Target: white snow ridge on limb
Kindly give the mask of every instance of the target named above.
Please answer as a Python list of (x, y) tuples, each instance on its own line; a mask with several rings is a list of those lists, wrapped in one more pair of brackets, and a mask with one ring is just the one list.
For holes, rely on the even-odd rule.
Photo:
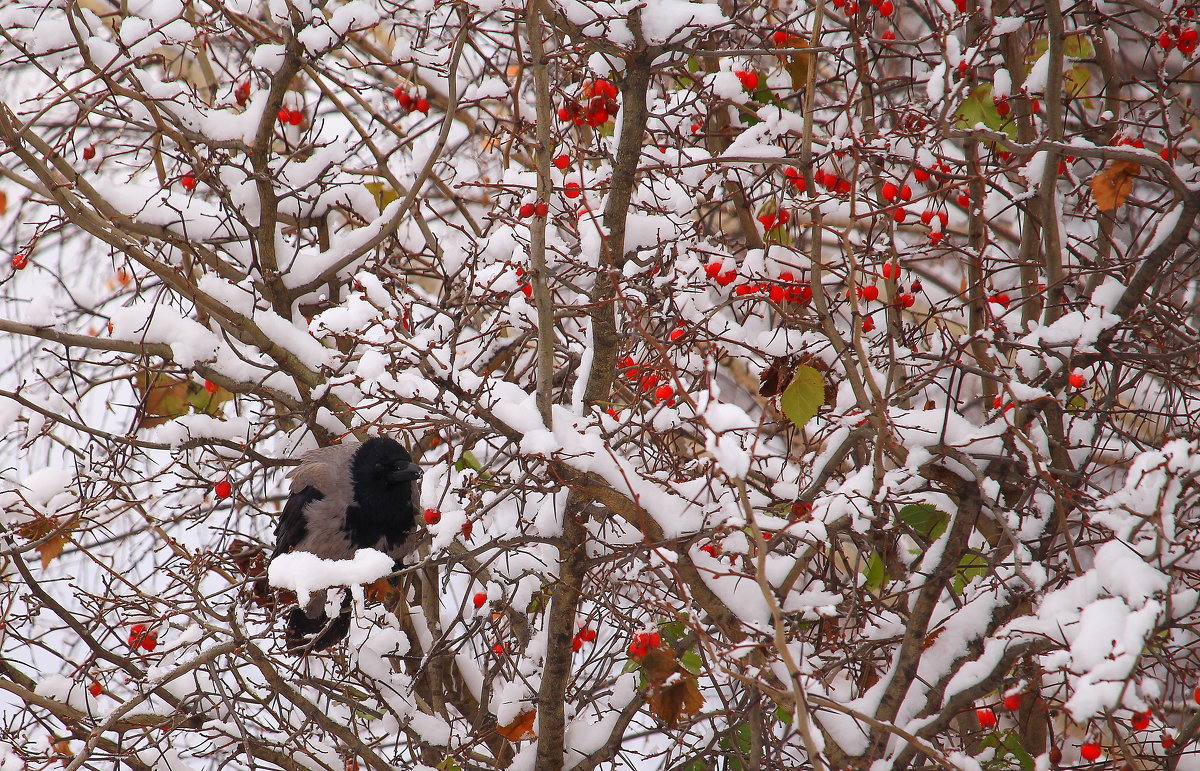
[(323, 559), (307, 552), (293, 552), (277, 556), (268, 566), (268, 578), (270, 586), (295, 591), (300, 605), (305, 605), (313, 592), (335, 587), (351, 587), (370, 583), (392, 572), (394, 561), (390, 556), (373, 549), (361, 549), (349, 560)]

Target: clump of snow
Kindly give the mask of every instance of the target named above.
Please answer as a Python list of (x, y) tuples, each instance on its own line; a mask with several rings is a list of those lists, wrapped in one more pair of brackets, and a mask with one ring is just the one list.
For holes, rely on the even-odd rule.
[(314, 592), (333, 587), (352, 587), (370, 583), (392, 572), (394, 561), (390, 556), (373, 549), (360, 549), (350, 560), (327, 560), (306, 552), (292, 552), (276, 557), (268, 566), (268, 579), (271, 586), (296, 591), (300, 605), (306, 604)]

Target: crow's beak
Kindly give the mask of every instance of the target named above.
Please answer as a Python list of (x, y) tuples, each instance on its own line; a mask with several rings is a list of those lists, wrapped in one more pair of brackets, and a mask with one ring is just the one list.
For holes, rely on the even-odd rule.
[(420, 467), (413, 463), (409, 463), (388, 474), (388, 479), (393, 482), (398, 482), (413, 481), (422, 477), (423, 473)]

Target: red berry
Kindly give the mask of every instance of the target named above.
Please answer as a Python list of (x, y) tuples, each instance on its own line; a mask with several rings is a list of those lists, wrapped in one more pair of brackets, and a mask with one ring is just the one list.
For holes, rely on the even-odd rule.
[(440, 522), (441, 516), (440, 511), (434, 508), (428, 508), (424, 510), (423, 515), (424, 521), (429, 525), (434, 525)]
[(13, 255), (11, 262), (12, 265), (15, 270), (22, 270), (28, 265), (28, 256), (23, 253), (18, 253)]
[(526, 283), (520, 286), (520, 290), (524, 295), (527, 299), (532, 297), (533, 290), (531, 285)]
[(1015, 694), (1011, 694), (1003, 698), (1003, 704), (1006, 709), (1010, 711), (1015, 711), (1019, 709), (1022, 699), (1021, 694), (1017, 693)]
[(861, 288), (861, 298), (867, 301), (873, 301), (877, 300), (879, 293), (877, 286), (873, 285), (869, 285)]
[(1002, 117), (1007, 116), (1011, 111), (1011, 107), (1006, 98), (1001, 98), (995, 102), (996, 112)]
[(232, 484), (227, 480), (221, 480), (216, 483), (213, 488), (215, 496), (219, 499), (225, 499), (231, 496), (232, 490)]
[(535, 211), (535, 205), (532, 203), (526, 203), (521, 205), (518, 211), (519, 218), (528, 218), (533, 216)]
[(136, 645), (146, 631), (146, 625), (142, 623), (131, 625), (128, 639), (128, 643), (132, 645)]
[(906, 184), (901, 186), (899, 193), (901, 199), (906, 200), (910, 200), (912, 196), (912, 188)]
[(87, 689), (90, 694), (94, 697), (98, 697), (102, 692), (102, 687), (97, 681), (92, 681), (89, 685)]
[(299, 126), (304, 122), (304, 113), (299, 110), (290, 111), (288, 122), (290, 125)]
[(560, 120), (566, 122), (570, 121), (572, 117), (569, 111), (565, 107), (561, 107), (558, 111), (558, 116)]
[(893, 219), (898, 223), (904, 223), (907, 215), (906, 210), (902, 207), (897, 207), (893, 214)]
[(787, 32), (783, 30), (776, 30), (772, 36), (773, 42), (778, 46), (782, 46), (786, 44), (789, 38), (789, 36)]
[(922, 183), (927, 182), (930, 177), (930, 173), (922, 167), (916, 167), (913, 172), (915, 180)]
[(460, 528), (460, 531), (464, 540), (469, 540), (473, 531), (473, 523), (469, 520), (465, 520)]
[(205, 390), (209, 393), (216, 393), (219, 388), (216, 384), (208, 380), (204, 380), (204, 386)]
[(753, 294), (756, 290), (755, 285), (744, 283), (737, 286), (734, 291), (736, 296), (743, 296)]
[(247, 103), (250, 92), (250, 83), (247, 81), (240, 84), (235, 91), (235, 98), (238, 105), (243, 106)]
[(894, 11), (894, 4), (889, 0), (885, 0), (878, 7), (879, 12), (882, 16), (887, 17), (891, 16)]
[(541, 217), (546, 217), (548, 214), (548, 203), (539, 201), (535, 204), (534, 209), (536, 216)]
[(579, 183), (575, 182), (567, 182), (564, 187), (564, 196), (570, 199), (578, 198), (581, 193), (581, 187)]
[(948, 223), (948, 212), (942, 211), (937, 213), (938, 218), (942, 226), (945, 227)]
[(619, 91), (615, 84), (603, 79), (597, 81), (596, 88), (604, 97), (614, 99), (619, 96)]
[(912, 283), (910, 288), (913, 293), (921, 291), (923, 285), (920, 280), (914, 280)]
[(194, 190), (196, 186), (196, 178), (192, 175), (189, 174), (182, 177), (180, 181), (183, 188), (189, 191)]
[(755, 90), (759, 84), (759, 77), (757, 73), (752, 71), (734, 71), (736, 75), (745, 89), (751, 91)]
[(597, 636), (597, 634), (595, 630), (588, 628), (584, 628), (578, 632), (578, 637), (585, 642), (591, 642), (595, 640)]
[(1168, 750), (1172, 748), (1175, 742), (1173, 737), (1169, 734), (1164, 732), (1161, 738), (1161, 744), (1163, 748)]
[(685, 335), (685, 330), (682, 326), (673, 330), (669, 335), (669, 339), (673, 342), (677, 341)]
[(846, 15), (853, 16), (857, 13), (859, 9), (859, 5), (855, 2), (851, 1), (846, 3), (845, 8)]
[(723, 265), (721, 262), (717, 262), (710, 262), (705, 265), (704, 270), (705, 274), (711, 279), (716, 279), (721, 272)]
[(409, 105), (404, 102), (410, 102), (411, 99), (403, 85), (398, 85), (393, 90), (393, 95), (397, 100), (401, 102), (402, 106), (407, 107)]
[(286, 108), (280, 108), (277, 114), (278, 121), (281, 123), (287, 123), (289, 119), (290, 115), (290, 111)]
[(987, 729), (993, 727), (997, 724), (997, 719), (994, 711), (990, 708), (980, 708), (976, 710), (977, 719), (982, 729)]
[(654, 393), (656, 400), (661, 401), (666, 401), (671, 399), (674, 394), (674, 390), (672, 386), (668, 384), (665, 384), (658, 386)]
[(875, 329), (875, 323), (872, 317), (867, 317), (863, 319), (861, 328), (864, 333), (869, 333)]
[(143, 649), (147, 651), (153, 651), (157, 645), (157, 632), (152, 630), (146, 633), (142, 639), (140, 644)]
[(881, 38), (886, 41), (892, 41), (896, 39), (895, 33), (891, 29), (887, 29), (882, 33)]
[(909, 308), (913, 306), (915, 302), (915, 297), (911, 294), (907, 293), (903, 293), (896, 298), (896, 302), (900, 307)]
[(497, 643), (492, 647), (493, 652), (499, 655), (504, 653), (505, 648), (503, 643)]
[(1086, 378), (1081, 373), (1075, 372), (1069, 376), (1068, 380), (1071, 387), (1077, 389), (1083, 388), (1086, 383)]
[(926, 209), (928, 210), (923, 211), (920, 217), (923, 224), (929, 225), (935, 215), (934, 211)]
[(1101, 755), (1101, 748), (1099, 744), (1094, 742), (1087, 742), (1082, 745), (1080, 749), (1080, 754), (1083, 759), (1090, 761), (1096, 761)]
[(428, 99), (424, 97), (420, 97), (414, 102), (413, 109), (415, 111), (427, 114), (430, 108), (430, 103)]
[(885, 280), (889, 280), (899, 277), (899, 268), (897, 264), (893, 263), (887, 263), (883, 265), (881, 272), (882, 276)]
[(940, 231), (932, 231), (929, 235), (930, 242), (935, 245), (941, 241), (944, 237), (944, 233)]
[(572, 652), (578, 652), (582, 647), (582, 640), (576, 635), (572, 640)]
[(959, 12), (965, 13), (967, 9), (967, 0), (955, 0), (955, 5)]
[(487, 594), (483, 592), (479, 592), (473, 595), (472, 601), (475, 608), (481, 608), (487, 601)]
[(1175, 42), (1169, 32), (1163, 31), (1158, 38), (1158, 43), (1164, 50), (1169, 51), (1174, 47)]
[(554, 166), (560, 169), (566, 169), (570, 164), (570, 159), (568, 155), (564, 154), (555, 157), (553, 161)]
[(1000, 305), (1005, 308), (1007, 308), (1010, 302), (1010, 297), (1005, 293), (998, 293), (989, 298), (988, 302)]
[(647, 635), (648, 647), (652, 648), (657, 647), (661, 644), (661, 640), (659, 632), (652, 632)]
[(964, 193), (960, 193), (957, 198), (957, 202), (959, 206), (965, 209), (969, 207), (971, 202), (968, 194)]
[(721, 286), (726, 286), (733, 282), (737, 277), (736, 270), (729, 270), (719, 275), (716, 280), (716, 283)]
[(1180, 52), (1189, 55), (1196, 50), (1197, 44), (1200, 39), (1200, 35), (1194, 27), (1187, 27), (1180, 32), (1178, 46)]
[(1151, 711), (1148, 710), (1144, 712), (1135, 712), (1131, 719), (1131, 725), (1136, 730), (1144, 730), (1149, 726), (1151, 717)]
[(1196, 703), (1200, 704), (1200, 687), (1197, 687), (1194, 691), (1193, 695), (1193, 699)]
[(1062, 750), (1056, 746), (1051, 748), (1048, 754), (1050, 762), (1055, 765), (1061, 763), (1062, 759)]
[(899, 188), (894, 183), (888, 182), (883, 185), (881, 189), (881, 195), (885, 200), (890, 202), (895, 200), (899, 193)]
[(83, 149), (82, 156), (84, 160), (90, 160), (94, 158), (96, 154), (96, 150), (94, 145), (89, 145)]

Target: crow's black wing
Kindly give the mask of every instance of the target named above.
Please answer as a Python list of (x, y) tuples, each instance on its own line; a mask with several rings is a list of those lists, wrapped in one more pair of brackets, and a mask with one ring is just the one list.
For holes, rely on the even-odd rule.
[(306, 533), (306, 522), (303, 510), (311, 503), (326, 497), (318, 489), (310, 485), (291, 495), (285, 505), (282, 515), (275, 528), (276, 546), (271, 556), (272, 560), (279, 555), (287, 553), (303, 539)]

